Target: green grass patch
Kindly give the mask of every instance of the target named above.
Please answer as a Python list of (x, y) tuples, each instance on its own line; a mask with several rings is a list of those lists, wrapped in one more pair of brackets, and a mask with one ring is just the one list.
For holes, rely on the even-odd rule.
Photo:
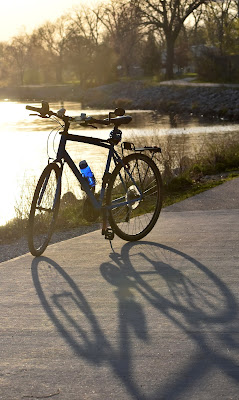
[[(65, 205), (62, 200), (61, 203), (55, 229), (55, 232), (64, 231), (68, 231), (81, 226), (88, 226), (92, 224), (85, 220), (83, 216), (83, 200), (79, 200), (73, 203)], [(3, 226), (0, 226), (0, 244), (9, 244), (16, 241), (22, 237), (26, 237), (27, 235), (28, 218), (23, 218), (21, 219), (16, 217)]]
[(214, 187), (221, 185), (226, 180), (220, 180), (216, 181), (210, 181), (206, 183), (192, 183), (192, 185), (187, 187), (176, 190), (171, 190), (166, 186), (164, 191), (163, 208), (186, 199), (194, 196), (205, 191), (213, 188)]
[(27, 221), (28, 220), (24, 219), (15, 218), (9, 222), (5, 225), (4, 226), (0, 226), (0, 245), (2, 244), (6, 244), (11, 243), (19, 239), (25, 235), (27, 223)]

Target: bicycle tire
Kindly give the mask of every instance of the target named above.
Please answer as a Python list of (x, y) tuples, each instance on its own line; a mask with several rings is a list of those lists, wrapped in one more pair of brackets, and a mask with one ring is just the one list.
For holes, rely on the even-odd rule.
[(61, 170), (56, 163), (51, 163), (43, 170), (36, 187), (31, 206), (28, 224), (28, 244), (30, 252), (34, 256), (39, 256), (44, 252), (48, 245), (55, 227), (59, 209), (61, 190)]
[[(151, 231), (158, 219), (162, 205), (162, 182), (161, 175), (154, 161), (146, 155), (139, 153), (133, 153), (123, 159), (124, 165), (118, 164), (113, 171), (109, 183), (106, 195), (106, 204), (111, 207), (116, 206), (113, 208), (109, 208), (108, 216), (111, 227), (116, 234), (125, 241), (136, 241), (146, 236)], [(125, 201), (131, 201), (129, 204), (117, 207), (117, 203)], [(142, 194), (141, 200), (134, 201), (140, 196), (139, 189)], [(132, 178), (127, 174), (130, 173)]]

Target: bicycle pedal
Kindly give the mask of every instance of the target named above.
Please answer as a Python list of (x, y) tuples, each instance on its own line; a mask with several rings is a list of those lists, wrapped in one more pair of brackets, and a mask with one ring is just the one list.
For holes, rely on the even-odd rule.
[(104, 233), (105, 237), (105, 239), (109, 240), (113, 240), (114, 238), (114, 233), (112, 229), (110, 228), (106, 228)]

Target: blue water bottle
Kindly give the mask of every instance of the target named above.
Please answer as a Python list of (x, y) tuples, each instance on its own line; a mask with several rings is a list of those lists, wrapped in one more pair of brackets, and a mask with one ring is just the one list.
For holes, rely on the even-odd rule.
[(84, 160), (79, 163), (80, 171), (82, 175), (88, 182), (91, 188), (94, 188), (95, 186), (95, 179), (94, 175), (86, 161), (87, 160)]

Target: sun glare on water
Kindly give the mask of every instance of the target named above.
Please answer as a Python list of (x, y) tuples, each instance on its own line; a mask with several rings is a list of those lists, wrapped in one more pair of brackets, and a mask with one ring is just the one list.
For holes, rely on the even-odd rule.
[(4, 224), (14, 216), (14, 209), (21, 193), (25, 174), (31, 174), (31, 165), (34, 166), (34, 159), (38, 151), (39, 139), (39, 133), (34, 137), (32, 132), (24, 132), (24, 126), (27, 126), (27, 119), (29, 114), (25, 108), (25, 104), (21, 104), (12, 102), (5, 101), (0, 103), (1, 110), (0, 131), (1, 143), (0, 162), (1, 180), (2, 194), (0, 202), (0, 207), (1, 211), (0, 218), (0, 225)]

